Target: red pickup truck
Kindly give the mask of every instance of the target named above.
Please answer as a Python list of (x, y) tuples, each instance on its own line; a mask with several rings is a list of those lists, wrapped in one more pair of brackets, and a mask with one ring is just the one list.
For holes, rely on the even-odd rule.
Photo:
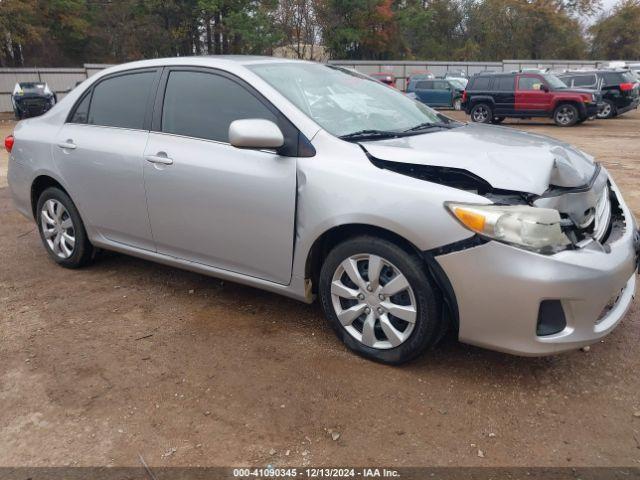
[(593, 90), (569, 88), (554, 75), (533, 73), (484, 73), (472, 77), (463, 95), (462, 106), (473, 122), (490, 123), (500, 123), (507, 117), (527, 118), (536, 117), (550, 117), (560, 126), (571, 126), (597, 115), (600, 94)]

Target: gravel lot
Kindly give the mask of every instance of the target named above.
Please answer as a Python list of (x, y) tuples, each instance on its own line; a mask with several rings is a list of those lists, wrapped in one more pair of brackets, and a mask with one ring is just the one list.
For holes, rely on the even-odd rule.
[[(7, 154), (0, 155), (0, 414), (0, 465), (138, 465), (138, 452), (152, 465), (290, 465), (499, 466), (638, 465), (640, 461), (640, 313), (637, 304), (613, 335), (590, 349), (547, 358), (520, 358), (477, 349), (450, 341), (413, 363), (400, 368), (382, 366), (356, 357), (341, 345), (325, 323), (318, 305), (305, 305), (272, 294), (116, 254), (106, 254), (92, 267), (76, 271), (61, 269), (48, 259), (33, 224), (13, 210), (6, 184)], [(592, 153), (610, 169), (637, 215), (640, 211), (640, 112), (607, 121), (590, 122), (564, 130), (546, 122), (506, 121), (506, 125), (557, 137)], [(13, 121), (1, 120), (1, 138), (12, 130)]]

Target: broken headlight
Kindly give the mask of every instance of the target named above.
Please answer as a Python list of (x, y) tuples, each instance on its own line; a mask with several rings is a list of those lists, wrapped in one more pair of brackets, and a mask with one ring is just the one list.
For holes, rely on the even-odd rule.
[(571, 243), (569, 239), (562, 231), (560, 214), (557, 210), (519, 205), (514, 206), (484, 205), (445, 202), (445, 205), (453, 215), (463, 226), (476, 233), (485, 237), (525, 248), (547, 253), (551, 253), (562, 249)]

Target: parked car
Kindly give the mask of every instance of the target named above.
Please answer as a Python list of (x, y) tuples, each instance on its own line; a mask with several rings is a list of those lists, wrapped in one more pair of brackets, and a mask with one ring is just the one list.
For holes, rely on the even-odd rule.
[(396, 88), (396, 76), (390, 73), (380, 72), (378, 73), (374, 73), (370, 74), (370, 76), (382, 83), (383, 83), (394, 88)]
[(412, 78), (407, 88), (407, 94), (411, 93), (415, 94), (415, 99), (432, 107), (438, 107), (453, 108), (456, 110), (461, 110), (461, 104), (464, 87), (455, 80), (451, 79), (416, 80)]
[(575, 349), (598, 341), (616, 327), (629, 307), (635, 291), (638, 236), (635, 220), (608, 171), (589, 155), (552, 138), (484, 125), (459, 123), (366, 76), (339, 67), (292, 60), (254, 57), (184, 57), (141, 61), (112, 67), (95, 74), (43, 116), (19, 122), (5, 144), (9, 154), (8, 181), (16, 209), (35, 222), (49, 257), (63, 267), (76, 268), (90, 263), (99, 247), (249, 285), (311, 303), (318, 296), (324, 313), (340, 339), (355, 352), (378, 361), (395, 364), (414, 358), (452, 329), (463, 342), (521, 355), (542, 355)]
[(468, 78), (464, 72), (457, 73), (455, 72), (446, 72), (444, 76), (445, 79), (451, 80), (455, 81), (461, 85), (463, 90), (465, 89), (468, 83)]
[(412, 81), (433, 79), (436, 78), (434, 74), (425, 70), (423, 71), (413, 71), (408, 75), (407, 80), (407, 85)]
[(586, 88), (600, 91), (602, 96), (602, 105), (598, 113), (598, 118), (611, 118), (637, 108), (640, 104), (640, 83), (633, 73), (625, 69), (609, 69), (605, 70), (592, 70), (568, 71), (557, 76), (571, 88)]
[(462, 105), (473, 122), (488, 123), (500, 123), (507, 117), (529, 118), (534, 117), (551, 117), (558, 126), (572, 126), (596, 115), (598, 111), (598, 95), (596, 91), (584, 89), (570, 89), (558, 78), (552, 74), (522, 73), (502, 73), (478, 74), (471, 79), (463, 96)]
[(50, 89), (46, 83), (40, 82), (18, 82), (15, 85), (11, 98), (14, 114), (16, 119), (20, 119), (43, 114), (56, 104), (57, 98), (54, 92)]

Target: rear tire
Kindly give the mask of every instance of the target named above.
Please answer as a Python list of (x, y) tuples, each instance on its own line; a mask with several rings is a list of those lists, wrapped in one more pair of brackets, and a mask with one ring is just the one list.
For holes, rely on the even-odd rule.
[(471, 108), (470, 115), (472, 121), (478, 123), (490, 123), (493, 117), (492, 109), (488, 104), (484, 103), (478, 103)]
[(87, 264), (93, 260), (94, 254), (94, 249), (89, 240), (80, 215), (75, 205), (68, 195), (60, 189), (55, 187), (50, 187), (43, 191), (38, 200), (36, 214), (37, 226), (44, 246), (50, 257), (57, 263), (66, 268), (78, 268)]
[(579, 113), (577, 108), (571, 104), (565, 103), (557, 106), (554, 111), (553, 118), (556, 125), (563, 127), (567, 127), (575, 125), (579, 119)]
[(616, 110), (615, 106), (613, 102), (605, 99), (603, 102), (604, 104), (601, 110), (598, 111), (597, 118), (600, 119), (607, 119), (612, 118), (616, 116)]
[[(362, 236), (347, 240), (335, 247), (328, 255), (320, 269), (319, 294), (322, 308), (333, 329), (346, 346), (363, 357), (383, 363), (396, 365), (409, 361), (437, 343), (444, 330), (441, 309), (442, 302), (440, 292), (429, 277), (423, 260), (416, 254), (409, 253), (397, 245), (387, 240), (369, 236)], [(369, 274), (374, 268), (378, 273), (369, 279)]]

